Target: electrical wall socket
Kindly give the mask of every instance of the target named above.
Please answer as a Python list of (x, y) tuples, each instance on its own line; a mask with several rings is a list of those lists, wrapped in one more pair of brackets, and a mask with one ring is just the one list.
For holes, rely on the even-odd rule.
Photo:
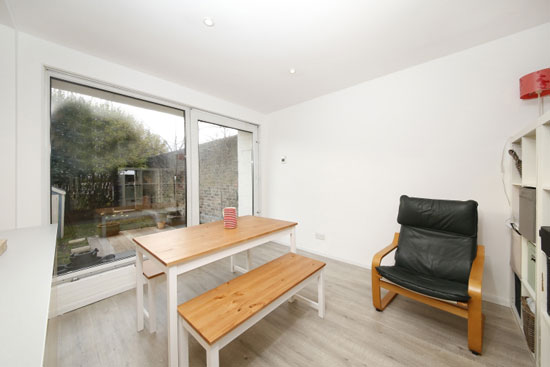
[(315, 233), (314, 235), (315, 239), (320, 240), (325, 240), (325, 234), (319, 233)]

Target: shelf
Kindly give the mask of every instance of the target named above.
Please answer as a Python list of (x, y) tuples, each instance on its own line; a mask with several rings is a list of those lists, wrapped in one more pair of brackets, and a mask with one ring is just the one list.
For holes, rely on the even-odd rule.
[(511, 140), (513, 145), (514, 144), (521, 145), (521, 139), (524, 137), (535, 137), (536, 135), (536, 129), (539, 124), (537, 120), (537, 123), (531, 125), (525, 128), (519, 133), (514, 136)]
[(550, 187), (547, 187), (543, 189), (543, 191), (538, 195), (540, 196), (539, 201), (540, 206), (539, 211), (540, 218), (538, 222), (541, 226), (546, 226), (550, 225)]
[(543, 115), (539, 117), (539, 120), (538, 122), (539, 124), (548, 125), (546, 126), (550, 125), (550, 111), (545, 112)]
[(540, 314), (542, 314), (542, 318), (547, 325), (547, 327), (549, 327), (550, 329), (550, 315), (545, 311), (544, 311)]
[(534, 300), (536, 300), (536, 294), (535, 292), (527, 281), (528, 280), (520, 279), (523, 286), (527, 291), (528, 295)]
[(518, 186), (521, 187), (522, 185), (522, 183), (520, 182), (512, 182), (513, 187), (514, 186)]
[(550, 171), (547, 167), (550, 162), (549, 160), (550, 152), (550, 126), (544, 125), (539, 127), (537, 135), (537, 140), (539, 144), (539, 149), (538, 153), (539, 161), (539, 169), (540, 169), (538, 181), (541, 187), (546, 187), (544, 188), (550, 189)]
[(529, 131), (524, 134), (523, 137), (535, 138), (536, 136), (536, 127), (534, 128), (529, 129)]
[(531, 132), (529, 134), (522, 137), (522, 141), (521, 145), (522, 147), (521, 155), (522, 163), (522, 182), (523, 186), (536, 187), (537, 177), (536, 154), (536, 135)]

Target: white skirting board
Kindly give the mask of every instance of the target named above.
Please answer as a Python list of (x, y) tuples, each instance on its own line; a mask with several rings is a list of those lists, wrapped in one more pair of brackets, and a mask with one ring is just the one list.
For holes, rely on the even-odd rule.
[(134, 288), (136, 283), (134, 263), (133, 264), (88, 277), (82, 278), (76, 281), (64, 283), (52, 286), (52, 290), (50, 302), (49, 319), (65, 313)]

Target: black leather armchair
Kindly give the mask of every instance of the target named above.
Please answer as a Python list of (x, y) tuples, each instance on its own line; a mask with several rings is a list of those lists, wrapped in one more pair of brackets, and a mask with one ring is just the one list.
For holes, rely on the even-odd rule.
[[(393, 243), (374, 256), (372, 266), (372, 287), (374, 307), (380, 312), (393, 300), (396, 295), (400, 294), (443, 310), (468, 319), (468, 339), (469, 349), (476, 354), (482, 354), (483, 325), (482, 306), (482, 283), (484, 256), (484, 247), (477, 244), (477, 201), (456, 201), (413, 198), (401, 196), (398, 221), (401, 225), (401, 232), (395, 234)], [(394, 266), (381, 266), (381, 259), (397, 248)], [(381, 288), (386, 288), (389, 292), (381, 299)]]

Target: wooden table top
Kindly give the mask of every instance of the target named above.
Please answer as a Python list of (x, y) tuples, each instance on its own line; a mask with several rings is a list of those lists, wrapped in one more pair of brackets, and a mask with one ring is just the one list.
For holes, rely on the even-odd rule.
[(193, 299), (178, 306), (178, 313), (211, 345), (291, 289), (325, 266), (325, 263), (293, 253), (288, 253), (276, 259), (225, 283)]
[(275, 232), (296, 226), (298, 223), (254, 216), (238, 217), (237, 229), (225, 229), (222, 221), (214, 222), (137, 237), (133, 239), (135, 243), (145, 249), (166, 266), (172, 266), (206, 254)]

